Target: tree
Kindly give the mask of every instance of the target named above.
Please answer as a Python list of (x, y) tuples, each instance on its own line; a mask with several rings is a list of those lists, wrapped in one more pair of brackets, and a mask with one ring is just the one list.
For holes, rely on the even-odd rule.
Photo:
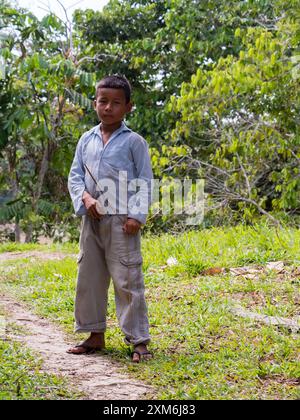
[(239, 2), (234, 1), (164, 0), (126, 0), (124, 1), (110, 1), (103, 11), (96, 13), (91, 10), (77, 12), (74, 17), (77, 36), (77, 44), (88, 69), (100, 78), (109, 73), (118, 73), (125, 74), (134, 86), (136, 108), (129, 120), (132, 127), (139, 132), (155, 147), (159, 147), (162, 141), (166, 141), (167, 134), (174, 125), (174, 121), (165, 109), (172, 94), (179, 94), (182, 83), (187, 82), (200, 66), (204, 66), (211, 61), (216, 62), (221, 57), (231, 54), (238, 56), (240, 48), (239, 41), (234, 37), (235, 29), (240, 26), (245, 27), (249, 25), (268, 25), (274, 22), (274, 12), (271, 0)]
[[(85, 97), (75, 91), (81, 85), (94, 84), (94, 80), (80, 70), (76, 63), (76, 58), (70, 47), (69, 39), (64, 38), (65, 27), (52, 13), (39, 22), (31, 13), (6, 6), (2, 8), (2, 27), (7, 33), (1, 53), (6, 59), (6, 77), (1, 81), (3, 89), (1, 94), (0, 115), (2, 138), (2, 188), (7, 191), (7, 202), (1, 212), (1, 220), (14, 220), (17, 224), (21, 222), (26, 231), (26, 241), (31, 241), (34, 227), (40, 231), (50, 216), (54, 219), (56, 214), (63, 208), (68, 208), (68, 214), (72, 213), (69, 201), (67, 207), (64, 203), (67, 190), (66, 183), (60, 183), (62, 188), (58, 188), (61, 177), (65, 178), (73, 155), (74, 140), (78, 141), (81, 131), (77, 124), (80, 119), (83, 128), (85, 121), (81, 107), (76, 102), (90, 110), (92, 103)], [(58, 184), (51, 185), (55, 177)], [(48, 190), (44, 187), (48, 183)]]
[[(34, 239), (34, 233), (42, 229), (53, 235), (54, 225), (67, 227), (73, 212), (67, 190), (67, 177), (76, 144), (82, 133), (97, 122), (91, 104), (94, 94), (95, 82), (107, 74), (124, 73), (133, 84), (135, 109), (128, 119), (129, 126), (145, 137), (149, 143), (155, 176), (166, 180), (205, 177), (209, 203), (221, 220), (224, 215), (236, 215), (237, 221), (243, 216), (250, 220), (257, 214), (282, 211), (291, 214), (299, 212), (299, 140), (297, 115), (299, 108), (299, 1), (275, 0), (220, 1), (180, 0), (133, 0), (111, 1), (99, 14), (89, 10), (76, 12), (72, 20), (61, 21), (51, 13), (40, 21), (27, 11), (12, 7), (1, 0), (0, 36), (1, 40), (0, 67), (0, 157), (2, 169), (0, 175), (1, 201), (0, 220), (15, 221), (17, 232), (19, 224), (27, 230), (27, 240)], [(173, 224), (179, 217), (153, 218), (155, 228)], [(6, 60), (5, 74), (1, 65)]]
[[(187, 172), (192, 176), (205, 177), (207, 190), (212, 207), (224, 210), (238, 210), (246, 219), (251, 220), (256, 212), (265, 214), (274, 221), (270, 211), (284, 211), (291, 215), (300, 210), (300, 178), (299, 95), (299, 81), (292, 70), (294, 65), (291, 57), (299, 45), (298, 27), (295, 23), (295, 15), (283, 14), (283, 8), (288, 6), (286, 2), (280, 2), (277, 11), (280, 18), (272, 28), (259, 27), (236, 30), (235, 35), (241, 42), (241, 48), (238, 59), (232, 55), (222, 57), (207, 70), (200, 67), (190, 82), (182, 85), (180, 98), (172, 97), (170, 110), (176, 113), (178, 121), (171, 137), (175, 143), (186, 145), (186, 157), (178, 170)], [(174, 162), (179, 161), (179, 156), (173, 155)]]

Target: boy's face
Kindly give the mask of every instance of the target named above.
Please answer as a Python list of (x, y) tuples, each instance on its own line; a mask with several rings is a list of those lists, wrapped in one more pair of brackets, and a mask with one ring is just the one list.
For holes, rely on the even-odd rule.
[(94, 107), (98, 116), (99, 120), (106, 125), (113, 125), (120, 122), (124, 119), (125, 114), (131, 111), (132, 107), (132, 102), (126, 103), (125, 93), (123, 89), (107, 88), (99, 88), (97, 92), (97, 96), (94, 102)]

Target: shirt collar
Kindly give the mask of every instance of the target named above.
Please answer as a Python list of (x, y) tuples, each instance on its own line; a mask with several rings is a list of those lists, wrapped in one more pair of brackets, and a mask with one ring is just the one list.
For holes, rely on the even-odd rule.
[[(121, 123), (121, 126), (116, 130), (113, 133), (114, 136), (124, 131), (131, 131), (124, 122), (123, 120)], [(101, 123), (94, 128), (94, 134), (98, 135), (100, 138), (101, 140), (102, 138), (100, 127), (101, 127)]]

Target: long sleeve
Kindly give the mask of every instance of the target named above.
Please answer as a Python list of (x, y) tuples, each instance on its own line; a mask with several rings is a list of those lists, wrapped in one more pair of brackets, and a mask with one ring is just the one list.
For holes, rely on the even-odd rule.
[(147, 216), (152, 200), (152, 183), (153, 175), (149, 153), (148, 143), (143, 138), (139, 138), (139, 141), (134, 142), (131, 149), (134, 163), (136, 169), (137, 177), (135, 184), (131, 186), (131, 191), (136, 191), (136, 186), (138, 186), (139, 191), (131, 196), (128, 203), (128, 217), (133, 218), (145, 225)]
[(82, 157), (82, 137), (78, 143), (76, 149), (75, 155), (71, 167), (69, 174), (68, 181), (68, 187), (70, 195), (72, 200), (75, 213), (78, 217), (86, 214), (86, 209), (82, 200), (82, 196), (85, 189), (85, 175)]

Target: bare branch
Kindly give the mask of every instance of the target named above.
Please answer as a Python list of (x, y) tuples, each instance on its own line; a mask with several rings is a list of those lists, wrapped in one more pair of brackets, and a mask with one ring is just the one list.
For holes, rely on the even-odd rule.
[(70, 22), (67, 12), (66, 8), (64, 6), (60, 0), (57, 0), (57, 1), (62, 8), (64, 12), (66, 19), (66, 20), (68, 23), (69, 25), (70, 23)]
[(83, 0), (79, 0), (65, 9), (67, 9), (67, 10), (76, 6), (81, 3), (82, 3)]
[[(255, 200), (249, 199), (241, 196), (237, 196), (235, 199), (235, 200), (247, 202), (252, 204), (257, 207), (257, 208), (260, 212), (261, 213), (265, 215), (271, 219), (277, 226), (280, 226), (280, 222), (275, 218), (268, 212), (261, 207)], [(234, 198), (231, 199), (234, 200)]]
[(99, 61), (103, 61), (108, 58), (112, 58), (115, 59), (119, 57), (114, 55), (101, 53), (102, 54), (98, 54), (93, 57), (89, 57), (89, 56), (81, 58), (76, 64), (79, 66), (80, 65), (84, 62), (86, 61), (90, 62)]
[(235, 153), (235, 154), (237, 158), (241, 169), (244, 176), (247, 187), (249, 198), (251, 195), (251, 188), (248, 176), (247, 175), (246, 171), (243, 164), (242, 163), (240, 157), (238, 153)]

